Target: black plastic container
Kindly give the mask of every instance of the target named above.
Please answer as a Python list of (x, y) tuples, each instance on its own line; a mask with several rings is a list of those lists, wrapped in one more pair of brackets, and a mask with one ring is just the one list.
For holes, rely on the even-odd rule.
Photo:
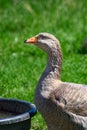
[(29, 102), (24, 101), (15, 99), (10, 99), (0, 98), (0, 130), (30, 130), (31, 124), (31, 119), (36, 113), (36, 108), (34, 104), (32, 104)]

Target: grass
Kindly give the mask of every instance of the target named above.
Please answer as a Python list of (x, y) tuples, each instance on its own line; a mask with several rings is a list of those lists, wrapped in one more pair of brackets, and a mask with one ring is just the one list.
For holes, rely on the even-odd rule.
[[(37, 34), (40, 32), (49, 32), (55, 35), (60, 41), (63, 53), (63, 60), (62, 73), (61, 77), (63, 81), (67, 81), (72, 82), (87, 84), (87, 54), (83, 55), (77, 52), (82, 45), (83, 40), (87, 37), (87, 2), (84, 0), (65, 0), (67, 1), (62, 0), (56, 1), (58, 0), (48, 0), (50, 1), (43, 0), (45, 1), (38, 0), (38, 2), (35, 0), (30, 1), (26, 0), (12, 0), (6, 1), (0, 0), (0, 97), (4, 97), (15, 98), (26, 100), (32, 102), (34, 102), (33, 98), (34, 96), (34, 92), (39, 78), (45, 66), (46, 62), (46, 54), (32, 45), (30, 46), (25, 45), (23, 42), (25, 39)], [(47, 130), (46, 125), (39, 113), (32, 119), (32, 126), (31, 130)]]

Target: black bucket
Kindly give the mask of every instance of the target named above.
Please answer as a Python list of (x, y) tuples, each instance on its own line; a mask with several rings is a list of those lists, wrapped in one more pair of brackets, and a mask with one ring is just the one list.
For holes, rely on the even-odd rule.
[(12, 99), (0, 98), (0, 130), (30, 130), (31, 124), (31, 119), (36, 113), (36, 109), (35, 105), (30, 103), (31, 102), (21, 101), (23, 100)]

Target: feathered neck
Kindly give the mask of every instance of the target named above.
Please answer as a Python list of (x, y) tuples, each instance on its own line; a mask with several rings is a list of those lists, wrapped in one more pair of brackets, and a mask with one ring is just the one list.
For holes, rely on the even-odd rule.
[(59, 83), (59, 80), (61, 83), (60, 78), (61, 74), (62, 60), (62, 54), (61, 49), (58, 43), (56, 50), (54, 49), (52, 49), (51, 53), (48, 54), (48, 59), (46, 67), (44, 71), (41, 76), (36, 89), (35, 96), (35, 101), (38, 107), (41, 103), (41, 101), (39, 101), (43, 98), (42, 97), (48, 98), (49, 96), (50, 91), (51, 91), (58, 86), (55, 85), (58, 85), (57, 82)]
[(44, 72), (43, 73), (42, 77), (43, 77), (47, 76), (47, 78), (49, 74), (51, 78), (52, 77), (55, 78), (60, 79), (61, 74), (62, 62), (62, 53), (61, 48), (59, 44), (58, 43), (56, 48), (52, 48), (52, 49), (51, 53), (48, 54), (48, 58), (47, 65)]
[(61, 49), (59, 44), (57, 44), (56, 48), (52, 48), (51, 52), (49, 53), (48, 54), (48, 59), (46, 67), (44, 71), (41, 76), (36, 89), (35, 96), (35, 103), (38, 104), (36, 105), (40, 107), (41, 102), (43, 99), (42, 97), (48, 98), (50, 91), (57, 87), (56, 85), (58, 85), (57, 82), (58, 81), (59, 83), (61, 74), (62, 60), (62, 54)]

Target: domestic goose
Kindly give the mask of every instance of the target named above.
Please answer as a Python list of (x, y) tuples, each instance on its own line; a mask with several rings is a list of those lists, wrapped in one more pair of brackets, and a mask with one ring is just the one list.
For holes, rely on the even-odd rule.
[(40, 48), (47, 53), (48, 57), (48, 59), (46, 67), (40, 79), (36, 88), (35, 95), (35, 103), (38, 110), (41, 114), (44, 119), (45, 119), (47, 126), (49, 130), (87, 130), (87, 85), (71, 83), (67, 82), (62, 82), (61, 80), (61, 76), (62, 58), (62, 54), (60, 44), (56, 37), (51, 34), (47, 33), (41, 33), (39, 34), (26, 40), (25, 39), (25, 43), (30, 43), (35, 45)]

